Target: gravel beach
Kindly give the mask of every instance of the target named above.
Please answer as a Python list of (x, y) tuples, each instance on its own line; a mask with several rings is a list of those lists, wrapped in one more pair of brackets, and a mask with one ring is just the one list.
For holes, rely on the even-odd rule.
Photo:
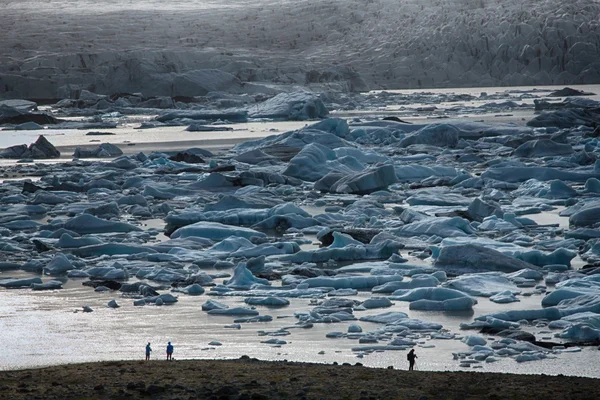
[(526, 375), (462, 372), (430, 372), (367, 368), (360, 365), (333, 365), (284, 362), (266, 362), (243, 356), (239, 360), (217, 361), (202, 360), (166, 361), (118, 361), (54, 366), (46, 368), (0, 372), (0, 399), (212, 399), (445, 399), (597, 399), (600, 395), (600, 387), (596, 379), (541, 375)]

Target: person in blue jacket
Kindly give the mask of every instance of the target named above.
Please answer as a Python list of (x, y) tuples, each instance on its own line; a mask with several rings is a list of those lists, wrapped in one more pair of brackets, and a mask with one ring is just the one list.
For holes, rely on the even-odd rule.
[(172, 360), (172, 356), (174, 348), (170, 341), (168, 343), (166, 351), (167, 355), (167, 360)]
[(150, 354), (152, 351), (151, 347), (150, 346), (150, 342), (148, 342), (148, 344), (146, 346), (146, 360), (149, 360), (150, 358)]

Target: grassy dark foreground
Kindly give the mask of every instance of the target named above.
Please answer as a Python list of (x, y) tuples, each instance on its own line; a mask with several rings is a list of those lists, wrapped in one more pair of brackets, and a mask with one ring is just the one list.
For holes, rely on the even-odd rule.
[(38, 369), (0, 372), (0, 399), (229, 399), (233, 400), (254, 399), (486, 399), (600, 399), (600, 379), (559, 376), (500, 374), (495, 373), (404, 371), (368, 368), (360, 366), (313, 364), (285, 362), (266, 362), (243, 357), (239, 360), (219, 361), (210, 360), (142, 361), (118, 361), (64, 365)]

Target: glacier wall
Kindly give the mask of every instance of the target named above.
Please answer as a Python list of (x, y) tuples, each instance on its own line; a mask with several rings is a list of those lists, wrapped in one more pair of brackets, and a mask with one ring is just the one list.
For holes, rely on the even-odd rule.
[(260, 0), (250, 3), (240, 0), (216, 1), (106, 0), (100, 3), (89, 0), (12, 1), (0, 0), (3, 9), (0, 20), (0, 98), (61, 99), (82, 88), (99, 93), (141, 92), (145, 95), (186, 96), (220, 90), (247, 93), (263, 91), (251, 84), (323, 86), (336, 90), (361, 91), (371, 89), (600, 83), (600, 3), (596, 0), (536, 0), (525, 2), (517, 0), (333, 0), (326, 3), (315, 0), (293, 1)]

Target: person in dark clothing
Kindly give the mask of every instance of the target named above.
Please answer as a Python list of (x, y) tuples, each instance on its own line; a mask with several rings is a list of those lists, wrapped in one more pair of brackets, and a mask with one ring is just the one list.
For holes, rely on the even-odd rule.
[(411, 349), (407, 355), (407, 359), (409, 362), (409, 371), (410, 371), (414, 370), (415, 360), (417, 358), (418, 358), (414, 351), (414, 349)]
[(148, 344), (146, 346), (146, 360), (149, 360), (150, 358), (150, 354), (152, 351), (151, 347), (150, 346), (150, 342), (148, 342)]
[(166, 351), (167, 355), (167, 360), (172, 360), (172, 355), (174, 348), (170, 341), (168, 343)]

